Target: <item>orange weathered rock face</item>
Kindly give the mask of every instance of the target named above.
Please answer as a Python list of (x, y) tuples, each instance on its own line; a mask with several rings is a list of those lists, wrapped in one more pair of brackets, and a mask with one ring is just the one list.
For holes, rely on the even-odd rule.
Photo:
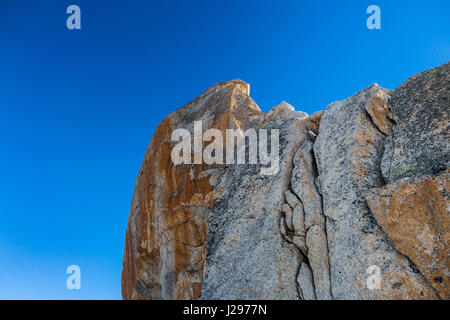
[(372, 120), (381, 132), (387, 135), (391, 134), (392, 130), (392, 121), (393, 115), (391, 114), (389, 102), (390, 96), (386, 91), (379, 90), (369, 99), (365, 107), (366, 110), (371, 117)]
[(416, 265), (427, 281), (436, 291), (442, 299), (450, 299), (449, 258), (450, 230), (450, 219), (449, 214), (450, 168), (435, 176), (427, 175), (411, 179), (399, 180), (382, 188), (369, 190), (366, 194), (366, 200), (375, 218), (383, 230), (391, 239), (396, 249), (401, 253), (405, 255)]
[(213, 195), (214, 189), (222, 174), (222, 165), (174, 165), (171, 159), (172, 142), (170, 137), (175, 129), (182, 128), (192, 131), (193, 121), (202, 121), (204, 130), (215, 128), (221, 130), (224, 137), (226, 129), (247, 129), (256, 125), (261, 121), (263, 114), (257, 105), (249, 96), (249, 85), (239, 80), (234, 80), (214, 85), (188, 104), (169, 115), (157, 128), (146, 154), (137, 178), (126, 234), (126, 242), (123, 262), (122, 283), (122, 294), (124, 299), (197, 299), (201, 292), (205, 257), (208, 213), (213, 204)]

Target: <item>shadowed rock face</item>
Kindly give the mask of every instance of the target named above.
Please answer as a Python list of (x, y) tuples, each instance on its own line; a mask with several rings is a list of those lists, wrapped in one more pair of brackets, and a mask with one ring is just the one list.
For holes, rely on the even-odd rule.
[[(122, 278), (123, 299), (449, 299), (449, 294), (449, 219), (448, 180), (449, 148), (448, 114), (450, 109), (448, 92), (450, 71), (449, 63), (410, 78), (395, 91), (384, 89), (375, 84), (342, 101), (332, 103), (326, 109), (310, 116), (283, 102), (264, 115), (249, 96), (249, 85), (239, 80), (217, 83), (182, 108), (169, 115), (157, 128), (138, 175), (127, 228)], [(194, 121), (202, 120), (204, 129), (217, 128), (225, 135), (225, 129), (267, 129), (269, 133), (274, 129), (279, 129), (279, 170), (273, 175), (261, 175), (262, 164), (223, 165), (213, 164), (173, 165), (171, 134), (177, 127), (193, 131)], [(379, 287), (368, 289), (368, 279), (373, 266), (380, 270)]]
[(414, 176), (425, 173), (434, 174), (450, 166), (449, 120), (450, 116), (450, 96), (449, 92), (450, 82), (450, 61), (440, 67), (429, 70), (412, 77), (396, 89), (391, 100), (393, 117), (397, 120), (397, 124), (394, 128), (392, 134), (387, 138), (381, 166), (384, 179), (388, 182), (394, 181), (400, 178)]

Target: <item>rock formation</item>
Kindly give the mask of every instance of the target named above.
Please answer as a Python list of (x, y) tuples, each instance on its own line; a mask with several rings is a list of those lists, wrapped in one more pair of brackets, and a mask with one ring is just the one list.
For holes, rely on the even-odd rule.
[[(332, 103), (324, 110), (307, 116), (284, 101), (265, 115), (249, 96), (249, 85), (239, 80), (218, 83), (180, 109), (170, 114), (157, 128), (138, 175), (127, 227), (122, 277), (123, 299), (446, 299), (450, 298), (449, 279), (449, 131), (448, 124), (450, 108), (449, 94), (450, 62), (442, 66), (411, 77), (395, 91), (384, 89), (374, 84), (345, 100)], [(246, 159), (251, 159), (251, 137), (246, 130), (254, 129), (258, 137), (267, 132), (271, 141), (276, 140), (279, 148), (263, 146), (260, 139), (257, 149), (260, 157), (263, 149), (276, 156), (279, 164), (271, 174), (264, 174), (268, 163), (204, 163), (194, 160), (192, 164), (174, 164), (171, 158), (173, 148), (172, 133), (181, 127), (194, 133), (195, 121), (202, 121), (204, 130), (215, 128), (225, 137), (228, 129), (242, 129), (245, 135), (237, 137), (235, 149), (243, 142)], [(377, 286), (368, 285), (375, 278)], [(194, 141), (205, 147), (209, 143)]]
[(222, 176), (223, 165), (206, 165), (202, 164), (174, 166), (171, 160), (171, 133), (178, 128), (192, 129), (194, 120), (202, 120), (205, 129), (216, 128), (224, 132), (228, 128), (239, 128), (246, 129), (257, 124), (264, 115), (249, 96), (249, 86), (241, 81), (232, 81), (217, 84), (205, 91), (197, 98), (168, 116), (157, 128), (138, 175), (130, 212), (127, 230), (122, 278), (122, 294), (125, 299), (197, 299), (201, 291), (206, 250), (206, 239), (208, 232), (207, 218), (214, 202), (214, 188)]

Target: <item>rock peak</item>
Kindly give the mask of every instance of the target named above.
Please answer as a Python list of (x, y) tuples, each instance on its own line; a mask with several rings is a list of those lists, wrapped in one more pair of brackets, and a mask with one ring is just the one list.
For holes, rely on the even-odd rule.
[(281, 102), (281, 103), (274, 107), (267, 113), (266, 118), (267, 119), (271, 119), (277, 121), (288, 121), (296, 118), (300, 118), (301, 119), (307, 117), (308, 115), (307, 113), (300, 111), (296, 111), (294, 107), (288, 103), (284, 101)]
[(227, 81), (221, 82), (220, 82), (212, 86), (212, 88), (217, 88), (215, 87), (222, 88), (230, 86), (235, 87), (240, 89), (248, 96), (250, 96), (250, 85), (247, 83), (239, 79), (235, 79)]

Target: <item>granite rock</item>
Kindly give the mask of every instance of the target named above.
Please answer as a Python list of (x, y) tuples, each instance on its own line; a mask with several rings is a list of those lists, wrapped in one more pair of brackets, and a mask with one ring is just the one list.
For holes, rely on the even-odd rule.
[(428, 175), (412, 178), (401, 179), (381, 188), (368, 190), (365, 195), (366, 200), (372, 212), (378, 223), (393, 242), (395, 248), (411, 260), (437, 292), (442, 299), (450, 300), (450, 263), (449, 259), (450, 235), (450, 202), (449, 198), (450, 188), (450, 168), (434, 176)]
[[(391, 92), (374, 84), (343, 101), (335, 102), (328, 106), (321, 120), (319, 134), (314, 145), (314, 153), (316, 158), (323, 202), (323, 212), (326, 218), (326, 226), (331, 274), (331, 290), (334, 299), (401, 299), (436, 298), (435, 293), (420, 273), (418, 273), (407, 258), (397, 252), (382, 229), (378, 226), (365, 201), (363, 195), (368, 189), (382, 186), (384, 183), (380, 168), (380, 164), (384, 149), (385, 134), (380, 131), (366, 109), (367, 103), (376, 96), (392, 94)], [(367, 269), (376, 265), (381, 271), (382, 280), (380, 288), (371, 290), (367, 287)]]
[(391, 135), (387, 137), (385, 150), (383, 155), (381, 167), (384, 179), (388, 183), (404, 177), (409, 177), (426, 173), (433, 174), (443, 170), (450, 166), (450, 133), (449, 129), (450, 109), (450, 61), (442, 66), (423, 72), (412, 77), (396, 89), (391, 98), (392, 113), (397, 122)]
[[(448, 195), (450, 140), (448, 125), (450, 63), (413, 76), (394, 91), (382, 88), (375, 84), (342, 101), (333, 102), (324, 110), (308, 115), (283, 102), (264, 114), (249, 96), (249, 85), (240, 80), (218, 83), (184, 106), (172, 113), (158, 126), (146, 154), (137, 178), (126, 233), (122, 278), (122, 296), (127, 299), (449, 299), (449, 206)], [(192, 132), (196, 121), (202, 121), (204, 130), (215, 127), (225, 138), (227, 129), (255, 129), (258, 134), (267, 130), (269, 139), (278, 135), (279, 149), (270, 145), (270, 154), (278, 156), (278, 165), (268, 171), (267, 164), (188, 164), (174, 165), (170, 157), (174, 147), (171, 136), (176, 129), (183, 128)], [(244, 157), (251, 159), (248, 149)]]
[(244, 130), (259, 124), (264, 115), (249, 96), (249, 85), (239, 80), (217, 83), (195, 99), (171, 114), (158, 126), (146, 154), (137, 178), (126, 233), (122, 278), (122, 294), (125, 299), (197, 299), (200, 295), (202, 285), (208, 228), (207, 224), (208, 214), (212, 207), (215, 185), (223, 173), (224, 165), (184, 164), (175, 166), (171, 160), (171, 136), (173, 131), (179, 128), (187, 129), (193, 132), (193, 121), (202, 121), (204, 129), (213, 128), (219, 129), (224, 135), (227, 128), (240, 128)]

